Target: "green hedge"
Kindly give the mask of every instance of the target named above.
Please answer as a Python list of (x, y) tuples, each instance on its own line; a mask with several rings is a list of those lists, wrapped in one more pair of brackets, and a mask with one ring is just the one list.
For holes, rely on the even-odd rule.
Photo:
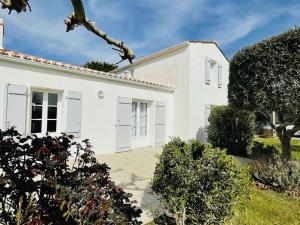
[(204, 145), (194, 140), (190, 145), (177, 138), (175, 138), (164, 146), (163, 152), (159, 157), (159, 161), (155, 168), (155, 172), (152, 184), (152, 189), (157, 195), (162, 203), (163, 209), (159, 210), (159, 214), (166, 213), (155, 219), (156, 224), (221, 224), (227, 218), (233, 215), (233, 206), (240, 202), (241, 198), (248, 195), (249, 187), (249, 176), (247, 167), (240, 167), (236, 159), (226, 154), (226, 152), (219, 149), (215, 149), (207, 145)]
[(229, 92), (228, 97), (230, 103), (238, 107), (259, 112), (265, 114), (273, 112), (298, 112), (300, 104), (300, 94), (299, 96), (300, 87), (300, 28), (296, 28), (248, 47), (244, 48), (234, 55), (230, 63)]
[(242, 110), (238, 110), (229, 106), (216, 106), (212, 108), (211, 113), (209, 117), (208, 136), (208, 141), (215, 147), (223, 148), (227, 149), (228, 153), (231, 154), (241, 156), (246, 156), (248, 149), (254, 138), (255, 128), (255, 115), (248, 111)]

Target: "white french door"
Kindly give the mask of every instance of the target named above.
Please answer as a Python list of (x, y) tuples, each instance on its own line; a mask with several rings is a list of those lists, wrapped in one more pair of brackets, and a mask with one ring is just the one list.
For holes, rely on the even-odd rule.
[(147, 102), (133, 100), (132, 104), (131, 121), (131, 147), (135, 148), (136, 147), (142, 147), (149, 146), (149, 125), (148, 127), (149, 119), (149, 106)]

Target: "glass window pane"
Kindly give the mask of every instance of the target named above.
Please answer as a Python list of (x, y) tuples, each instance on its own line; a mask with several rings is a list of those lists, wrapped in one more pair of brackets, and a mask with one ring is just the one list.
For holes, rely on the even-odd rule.
[(137, 125), (136, 127), (137, 121), (137, 102), (132, 102), (132, 106), (131, 121), (131, 136), (136, 136), (137, 134)]
[(48, 96), (48, 105), (56, 106), (58, 101), (58, 94), (54, 93), (49, 93)]
[(141, 136), (146, 136), (147, 134), (147, 126), (140, 126), (140, 133), (139, 131), (140, 135)]
[(147, 123), (147, 104), (145, 103), (141, 103), (140, 106), (140, 124), (142, 125), (146, 125)]
[(141, 103), (140, 106), (140, 124), (139, 129), (140, 127), (139, 132), (140, 136), (146, 136), (147, 134), (147, 103)]
[(136, 136), (137, 135), (137, 131), (136, 126), (131, 126), (131, 136)]
[(32, 97), (32, 103), (38, 105), (42, 105), (43, 103), (43, 93), (41, 92), (33, 92)]
[(43, 107), (41, 106), (32, 106), (32, 119), (42, 119), (42, 111)]
[(57, 119), (57, 107), (48, 107), (48, 119)]
[(42, 125), (42, 121), (40, 120), (32, 120), (31, 123), (31, 133), (41, 133), (42, 129), (41, 131)]
[(47, 123), (47, 132), (56, 132), (57, 122), (56, 120), (48, 120)]

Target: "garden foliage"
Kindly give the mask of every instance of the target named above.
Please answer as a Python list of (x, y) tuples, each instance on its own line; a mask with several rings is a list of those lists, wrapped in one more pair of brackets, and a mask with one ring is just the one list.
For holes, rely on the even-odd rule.
[(248, 169), (245, 167), (239, 167), (237, 162), (232, 156), (228, 156), (225, 151), (219, 149), (215, 149), (209, 146), (203, 145), (194, 140), (190, 145), (177, 138), (173, 138), (169, 143), (164, 146), (162, 155), (160, 155), (158, 164), (156, 166), (154, 176), (152, 183), (152, 190), (157, 194), (166, 213), (155, 219), (158, 224), (218, 224), (222, 223), (225, 219), (231, 217), (233, 212), (232, 208), (240, 201), (242, 197), (247, 195), (249, 182)]
[[(48, 224), (52, 225), (99, 224), (140, 224), (137, 218), (141, 215), (141, 210), (135, 207), (130, 194), (126, 193), (111, 180), (109, 176), (110, 168), (105, 164), (99, 164), (96, 160), (90, 144), (87, 139), (81, 144), (72, 141), (73, 137), (63, 134), (57, 137), (46, 136), (41, 138), (37, 137), (23, 137), (13, 128), (6, 131), (0, 131), (0, 168), (1, 172), (0, 179), (0, 224), (29, 224), (33, 225)], [(75, 160), (69, 165), (71, 157), (71, 149), (74, 149)]]
[(106, 63), (108, 62), (94, 61), (90, 61), (83, 65), (83, 67), (91, 69), (100, 71), (105, 72), (110, 72), (118, 68), (118, 66), (114, 64)]
[[(300, 94), (299, 96), (300, 87), (300, 28), (295, 28), (286, 32), (245, 48), (234, 55), (230, 63), (230, 71), (228, 93), (229, 103), (240, 109), (249, 110), (261, 115), (265, 122), (270, 123), (281, 141), (283, 149), (282, 154), (287, 159), (291, 159), (290, 141), (292, 136), (300, 129), (300, 119), (299, 115), (300, 105)], [(272, 122), (272, 111), (277, 113), (280, 126), (275, 126)], [(287, 128), (289, 125), (293, 125), (292, 129)]]
[(274, 188), (281, 191), (291, 191), (300, 192), (300, 162), (291, 160), (289, 161), (284, 160), (279, 157), (274, 160), (254, 160), (251, 164), (251, 171), (253, 179), (256, 181)]
[(227, 149), (228, 153), (234, 155), (242, 156), (246, 156), (250, 145), (254, 139), (255, 127), (255, 116), (253, 113), (243, 110), (238, 110), (229, 106), (216, 106), (212, 108), (211, 113), (209, 117), (208, 136), (208, 141), (215, 147), (223, 148)]
[(277, 146), (271, 145), (270, 145), (255, 141), (252, 145), (251, 148), (251, 158), (255, 160), (272, 161), (276, 160), (279, 156), (279, 152), (276, 147)]

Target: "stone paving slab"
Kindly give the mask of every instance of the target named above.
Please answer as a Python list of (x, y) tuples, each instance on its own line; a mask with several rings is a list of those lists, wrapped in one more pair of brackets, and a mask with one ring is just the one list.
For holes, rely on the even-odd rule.
[(99, 162), (104, 162), (108, 164), (111, 168), (111, 177), (116, 184), (122, 187), (125, 191), (133, 194), (133, 199), (137, 201), (137, 206), (141, 208), (143, 212), (141, 220), (145, 223), (150, 222), (153, 218), (153, 213), (159, 204), (159, 203), (153, 194), (152, 196), (149, 183), (153, 177), (155, 166), (158, 160), (156, 156), (162, 153), (162, 147), (147, 147), (131, 150), (126, 152), (109, 154), (107, 155), (97, 155), (96, 157)]

